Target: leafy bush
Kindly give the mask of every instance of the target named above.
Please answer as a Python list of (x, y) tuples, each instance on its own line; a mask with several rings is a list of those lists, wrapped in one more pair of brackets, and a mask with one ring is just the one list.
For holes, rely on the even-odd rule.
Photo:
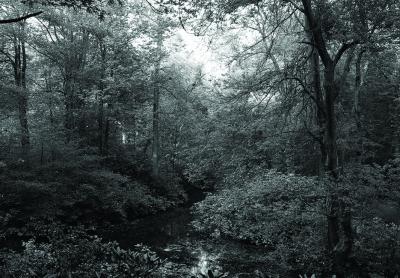
[(57, 161), (28, 171), (29, 175), (25, 175), (23, 171), (9, 171), (0, 184), (0, 189), (4, 202), (0, 202), (0, 216), (2, 210), (5, 214), (11, 209), (18, 210), (21, 222), (26, 223), (30, 216), (38, 217), (63, 219), (68, 222), (90, 222), (94, 221), (105, 222), (121, 222), (127, 219), (133, 219), (164, 210), (176, 204), (177, 201), (169, 196), (161, 196), (151, 191), (148, 185), (134, 180), (130, 177), (119, 174), (101, 166), (101, 158), (95, 155), (84, 155), (72, 161)]
[(356, 231), (357, 236), (355, 242), (354, 252), (361, 267), (363, 267), (364, 271), (371, 273), (378, 273), (387, 277), (394, 277), (395, 275), (400, 273), (400, 226), (393, 223), (386, 223), (381, 219), (376, 217), (369, 221), (355, 221)]
[(394, 159), (387, 164), (382, 166), (376, 165), (354, 165), (348, 168), (344, 176), (344, 181), (350, 189), (350, 200), (352, 201), (354, 238), (354, 255), (361, 270), (371, 273), (377, 273), (386, 277), (391, 277), (396, 273), (400, 273), (400, 197), (400, 189), (398, 186), (400, 179), (400, 160)]
[(24, 242), (24, 251), (20, 253), (3, 249), (0, 254), (0, 273), (2, 277), (157, 277), (157, 272), (163, 261), (157, 257), (157, 255), (146, 247), (141, 245), (136, 246), (133, 250), (122, 250), (116, 242), (110, 242), (106, 243), (96, 236), (87, 235), (83, 229), (75, 228), (71, 229), (61, 225), (54, 225), (41, 228), (46, 229), (48, 233), (46, 242), (40, 242), (33, 239)]
[(231, 189), (225, 189), (214, 195), (210, 195), (202, 202), (197, 204), (194, 211), (195, 217), (194, 226), (197, 230), (217, 235), (227, 236), (236, 239), (248, 241), (252, 243), (267, 246), (271, 253), (271, 257), (275, 258), (275, 264), (286, 270), (294, 269), (313, 270), (319, 266), (323, 255), (324, 218), (322, 214), (322, 205), (324, 198), (323, 187), (319, 185), (316, 179), (291, 175), (285, 175), (274, 172), (269, 172), (263, 175), (258, 176), (246, 184), (238, 185)]
[(352, 263), (350, 271), (359, 273), (368, 272), (386, 276), (399, 272), (400, 252), (400, 217), (400, 190), (397, 182), (400, 163), (393, 162), (386, 166), (353, 165), (346, 170), (338, 183), (333, 184), (326, 180), (319, 181), (315, 178), (288, 175), (272, 172), (257, 176), (243, 183), (228, 187), (213, 195), (209, 195), (203, 202), (197, 204), (194, 210), (195, 220), (193, 224), (197, 230), (217, 236), (224, 236), (266, 246), (269, 250), (271, 262), (277, 272), (312, 273), (322, 273), (329, 270), (325, 239), (326, 232), (325, 199), (327, 195), (327, 188), (346, 194), (341, 196), (351, 207), (353, 217), (354, 243)]

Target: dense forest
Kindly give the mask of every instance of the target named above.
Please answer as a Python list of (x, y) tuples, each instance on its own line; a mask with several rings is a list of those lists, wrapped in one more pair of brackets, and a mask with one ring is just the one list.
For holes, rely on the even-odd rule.
[(226, 277), (400, 277), (400, 4), (398, 0), (46, 0), (0, 0), (0, 277), (96, 277), (180, 277), (203, 278)]

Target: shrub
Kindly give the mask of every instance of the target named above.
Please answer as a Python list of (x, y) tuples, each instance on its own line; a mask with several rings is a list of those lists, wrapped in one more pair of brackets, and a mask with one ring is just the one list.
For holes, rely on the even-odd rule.
[(326, 180), (319, 181), (315, 178), (287, 175), (271, 172), (258, 176), (209, 196), (202, 202), (197, 204), (194, 210), (195, 220), (193, 224), (197, 230), (217, 236), (224, 236), (239, 240), (245, 240), (254, 244), (261, 244), (268, 248), (272, 264), (277, 272), (312, 273), (326, 273), (329, 269), (324, 239), (326, 234), (325, 200), (328, 188), (336, 191), (351, 208), (353, 219), (354, 245), (352, 263), (348, 272), (361, 273), (375, 273), (385, 276), (400, 272), (400, 244), (399, 211), (400, 190), (397, 182), (400, 163), (393, 162), (382, 167), (377, 165), (353, 165), (346, 170), (338, 183), (333, 184)]
[(394, 159), (387, 164), (382, 166), (376, 165), (354, 165), (348, 168), (344, 176), (344, 181), (348, 186), (352, 203), (354, 236), (355, 240), (354, 245), (354, 254), (359, 266), (363, 271), (371, 273), (377, 273), (386, 277), (390, 277), (400, 273), (400, 209), (400, 189), (398, 186), (400, 179), (400, 160)]
[(19, 215), (23, 223), (31, 216), (38, 217), (63, 219), (68, 222), (123, 222), (126, 218), (131, 219), (142, 217), (173, 206), (178, 201), (168, 196), (161, 196), (154, 193), (146, 184), (133, 180), (129, 177), (113, 172), (106, 168), (102, 168), (100, 161), (103, 158), (93, 155), (84, 155), (72, 161), (54, 162), (28, 172), (28, 177), (21, 172), (11, 171), (4, 178), (0, 184), (2, 202), (0, 202), (0, 211), (6, 212), (11, 209), (20, 211)]
[(378, 273), (387, 277), (394, 277), (395, 275), (400, 273), (400, 226), (393, 223), (386, 223), (381, 219), (376, 217), (368, 221), (355, 221), (356, 233), (355, 248), (354, 252), (359, 264), (365, 272), (372, 273)]
[(247, 241), (252, 243), (266, 246), (271, 253), (271, 258), (275, 258), (274, 264), (286, 270), (297, 269), (307, 272), (322, 266), (320, 264), (324, 248), (323, 237), (325, 229), (322, 206), (324, 198), (324, 191), (316, 179), (291, 175), (285, 175), (274, 172), (269, 172), (253, 179), (245, 184), (229, 189), (225, 189), (217, 194), (210, 195), (202, 202), (197, 204), (194, 210), (195, 217), (194, 226), (197, 230), (214, 234)]
[(40, 242), (33, 239), (24, 242), (24, 251), (20, 253), (3, 249), (0, 254), (0, 271), (1, 277), (117, 277), (157, 277), (157, 272), (163, 261), (157, 257), (157, 255), (146, 247), (138, 244), (133, 250), (122, 250), (116, 242), (102, 242), (100, 237), (87, 235), (83, 229), (77, 228), (70, 228), (60, 225), (54, 225), (41, 228), (47, 230), (48, 234), (46, 242)]

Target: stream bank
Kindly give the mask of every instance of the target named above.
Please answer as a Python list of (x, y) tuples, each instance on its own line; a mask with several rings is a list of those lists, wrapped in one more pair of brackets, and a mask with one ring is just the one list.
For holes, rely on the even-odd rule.
[(267, 250), (262, 247), (227, 239), (209, 237), (194, 230), (191, 225), (193, 218), (191, 211), (192, 207), (195, 203), (204, 199), (206, 194), (203, 191), (189, 194), (189, 202), (184, 206), (175, 208), (168, 211), (116, 226), (111, 226), (101, 231), (100, 234), (105, 240), (117, 241), (122, 248), (128, 249), (133, 247), (138, 244), (143, 244), (150, 247), (153, 250), (162, 258), (164, 258), (173, 263), (182, 265), (189, 269), (196, 268), (205, 268), (232, 273), (253, 273), (256, 269), (266, 271), (263, 268), (268, 260), (267, 255)]

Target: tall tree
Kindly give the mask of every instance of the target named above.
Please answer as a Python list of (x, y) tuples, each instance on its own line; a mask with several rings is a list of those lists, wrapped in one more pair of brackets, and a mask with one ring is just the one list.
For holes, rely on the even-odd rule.
[(14, 34), (13, 40), (14, 52), (14, 59), (13, 63), (15, 84), (18, 89), (18, 102), (19, 118), (21, 133), (21, 143), (23, 156), (27, 161), (30, 147), (30, 140), (27, 114), (28, 108), (28, 97), (26, 80), (27, 62), (26, 45), (25, 40), (26, 36), (25, 29), (25, 22), (21, 22), (19, 26), (18, 34)]
[(26, 72), (27, 72), (27, 61), (26, 40), (27, 36), (25, 19), (15, 24), (6, 27), (1, 35), (7, 40), (4, 40), (4, 49), (0, 51), (7, 59), (13, 70), (13, 77), (17, 95), (18, 114), (20, 131), (20, 142), (22, 149), (21, 155), (26, 162), (29, 158), (30, 142), (30, 138), (28, 120), (28, 96)]

